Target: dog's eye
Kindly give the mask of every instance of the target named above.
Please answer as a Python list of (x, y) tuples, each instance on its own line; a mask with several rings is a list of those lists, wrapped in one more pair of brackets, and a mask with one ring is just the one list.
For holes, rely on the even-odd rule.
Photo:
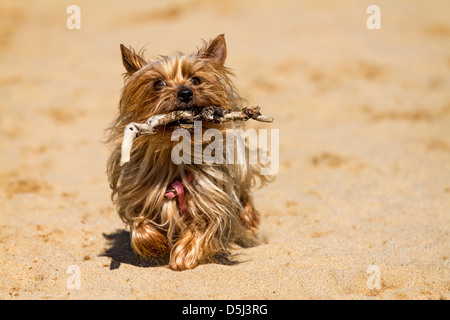
[(192, 77), (191, 80), (192, 84), (195, 85), (199, 85), (201, 82), (200, 78), (196, 77)]
[(158, 91), (159, 90), (160, 90), (167, 85), (166, 84), (163, 80), (158, 80), (156, 81), (155, 81), (154, 85), (154, 89)]

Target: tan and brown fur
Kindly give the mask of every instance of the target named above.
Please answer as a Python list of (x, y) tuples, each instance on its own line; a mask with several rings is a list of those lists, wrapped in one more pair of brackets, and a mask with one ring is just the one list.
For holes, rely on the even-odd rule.
[[(170, 141), (174, 126), (161, 127), (155, 135), (138, 137), (135, 141), (132, 149), (130, 162), (123, 167), (119, 165), (124, 127), (131, 122), (143, 123), (151, 116), (170, 112), (179, 109), (200, 108), (208, 106), (220, 106), (225, 109), (240, 110), (244, 104), (231, 80), (232, 72), (224, 66), (227, 53), (224, 35), (220, 35), (189, 56), (179, 53), (171, 57), (163, 56), (153, 61), (147, 61), (138, 53), (121, 45), (122, 59), (126, 70), (124, 87), (120, 98), (119, 113), (109, 130), (113, 150), (108, 162), (107, 171), (113, 198), (121, 218), (130, 228), (132, 249), (143, 258), (170, 256), (169, 265), (174, 271), (194, 268), (199, 264), (211, 261), (217, 253), (228, 253), (234, 241), (255, 236), (259, 223), (259, 213), (254, 207), (249, 190), (259, 181), (266, 182), (265, 177), (260, 175), (258, 165), (202, 164), (174, 164), (171, 159), (172, 148), (178, 143)], [(180, 215), (176, 200), (164, 197), (168, 186), (176, 180), (182, 181), (185, 186), (187, 211), (184, 215)], [(182, 88), (193, 91), (192, 102), (180, 103), (178, 93)], [(203, 129), (214, 127), (224, 131), (229, 125), (203, 123)], [(188, 183), (186, 173), (191, 173), (194, 179)]]

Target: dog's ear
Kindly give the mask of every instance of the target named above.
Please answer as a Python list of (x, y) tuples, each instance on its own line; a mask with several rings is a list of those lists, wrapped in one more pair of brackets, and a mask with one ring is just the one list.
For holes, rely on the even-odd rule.
[(143, 57), (142, 57), (137, 53), (133, 50), (125, 47), (123, 44), (120, 44), (121, 53), (122, 57), (122, 61), (124, 66), (127, 71), (127, 74), (130, 76), (147, 64), (147, 63)]
[(226, 45), (225, 38), (224, 34), (220, 34), (222, 35), (219, 35), (211, 41), (203, 52), (201, 52), (205, 59), (206, 58), (211, 59), (217, 63), (221, 65), (223, 65), (225, 61), (227, 54), (227, 50)]

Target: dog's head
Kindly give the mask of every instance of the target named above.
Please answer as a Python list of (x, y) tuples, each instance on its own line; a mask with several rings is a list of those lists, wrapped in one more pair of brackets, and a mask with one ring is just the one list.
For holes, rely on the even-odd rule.
[(210, 106), (219, 106), (225, 109), (235, 109), (240, 100), (230, 79), (232, 73), (224, 65), (227, 54), (225, 39), (224, 35), (219, 35), (196, 52), (189, 55), (179, 53), (173, 56), (160, 56), (157, 60), (146, 61), (140, 53), (121, 45), (122, 60), (126, 70), (125, 77), (125, 84), (120, 103), (120, 110), (122, 117), (129, 121), (142, 122), (152, 115), (167, 113), (172, 111), (199, 108)]

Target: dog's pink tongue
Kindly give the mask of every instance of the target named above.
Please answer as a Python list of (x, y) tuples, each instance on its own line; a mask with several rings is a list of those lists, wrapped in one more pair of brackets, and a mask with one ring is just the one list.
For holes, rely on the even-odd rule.
[[(180, 215), (183, 215), (187, 210), (187, 205), (185, 200), (184, 187), (183, 183), (181, 181), (177, 180), (177, 181), (173, 182), (166, 192), (165, 195), (168, 199), (172, 199), (176, 197), (177, 197), (177, 202)], [(187, 176), (188, 183), (192, 180), (192, 175), (190, 172)]]

